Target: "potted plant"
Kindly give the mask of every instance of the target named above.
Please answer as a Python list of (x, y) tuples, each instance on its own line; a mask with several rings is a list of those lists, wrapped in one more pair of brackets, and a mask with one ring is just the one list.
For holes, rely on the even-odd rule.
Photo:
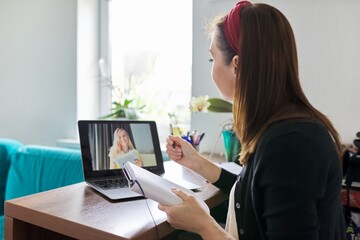
[[(99, 70), (101, 75), (100, 77), (104, 83), (111, 89), (113, 95), (117, 100), (113, 101), (112, 104), (111, 112), (104, 116), (100, 117), (100, 119), (117, 119), (121, 118), (132, 119), (138, 119), (138, 113), (144, 109), (145, 105), (138, 106), (140, 105), (132, 99), (127, 98), (123, 90), (112, 81), (112, 76), (108, 73), (109, 71), (107, 64), (106, 66), (105, 60), (101, 58), (98, 62), (99, 66)], [(130, 89), (127, 90), (130, 92)]]
[(111, 109), (111, 113), (107, 115), (102, 117), (102, 119), (116, 119), (121, 118), (132, 119), (136, 119), (138, 118), (138, 114), (137, 113), (142, 110), (145, 106), (144, 105), (139, 107), (132, 107), (131, 104), (133, 101), (133, 99), (129, 100), (130, 99), (126, 99), (122, 102), (124, 103), (118, 102), (113, 102), (113, 108)]
[[(223, 99), (219, 98), (210, 98), (206, 95), (204, 96), (192, 97), (190, 104), (190, 110), (193, 112), (209, 112), (228, 113), (232, 112), (233, 108), (233, 104)], [(238, 155), (241, 150), (241, 145), (239, 140), (237, 137), (235, 132), (233, 128), (233, 120), (231, 119), (223, 123), (222, 130), (222, 135), (224, 144), (226, 160), (234, 162), (238, 162)]]

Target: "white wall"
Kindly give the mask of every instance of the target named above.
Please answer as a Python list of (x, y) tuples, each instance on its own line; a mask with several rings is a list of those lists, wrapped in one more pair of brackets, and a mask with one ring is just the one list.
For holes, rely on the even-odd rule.
[(77, 118), (82, 120), (87, 119), (94, 119), (98, 118), (100, 110), (100, 88), (98, 64), (99, 54), (99, 1), (97, 0), (77, 0), (77, 77), (76, 75), (77, 83)]
[[(293, 28), (297, 42), (301, 83), (306, 94), (313, 105), (329, 117), (339, 132), (344, 143), (352, 143), (356, 132), (360, 130), (360, 113), (358, 104), (360, 85), (360, 29), (358, 25), (360, 21), (360, 0), (315, 0), (311, 1), (295, 0), (290, 1), (282, 0), (264, 0), (260, 2), (267, 3), (279, 9), (289, 20)], [(194, 42), (193, 49), (194, 53), (193, 62), (193, 96), (207, 94), (213, 97), (220, 96), (210, 77), (210, 69), (208, 49), (210, 42), (206, 35), (202, 30), (204, 19), (208, 19), (223, 11), (227, 11), (238, 1), (228, 0), (194, 0)], [(192, 115), (192, 129), (202, 129), (207, 132), (200, 151), (212, 151), (214, 140), (218, 135), (220, 130), (218, 124), (228, 117), (228, 115), (215, 113), (202, 113)], [(216, 150), (221, 152), (223, 148), (221, 138)]]
[(72, 0), (0, 0), (0, 134), (0, 138), (14, 138), (25, 143), (51, 145), (56, 145), (56, 139), (63, 138), (73, 138), (77, 132), (76, 123), (76, 1)]

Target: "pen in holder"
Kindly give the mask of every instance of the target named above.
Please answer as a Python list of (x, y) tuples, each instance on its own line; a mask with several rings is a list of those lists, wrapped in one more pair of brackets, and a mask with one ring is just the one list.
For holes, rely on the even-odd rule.
[(200, 133), (196, 130), (190, 132), (188, 131), (186, 135), (182, 135), (182, 138), (187, 141), (193, 146), (195, 150), (199, 152), (199, 147), (200, 143), (203, 138), (205, 134), (204, 132)]
[[(181, 138), (185, 140), (191, 144), (194, 148), (195, 150), (199, 152), (199, 147), (200, 143), (203, 138), (205, 134), (204, 132), (200, 132), (196, 130), (190, 131), (192, 132), (188, 131), (187, 132), (186, 134), (183, 134), (183, 132), (181, 128), (179, 127), (175, 127), (170, 123), (169, 127), (170, 133), (173, 136), (181, 136)], [(173, 145), (173, 148), (175, 148), (175, 142)]]

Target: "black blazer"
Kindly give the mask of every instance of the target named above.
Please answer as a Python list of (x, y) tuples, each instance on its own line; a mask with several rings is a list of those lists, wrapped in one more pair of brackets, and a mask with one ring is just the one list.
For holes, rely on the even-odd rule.
[(334, 144), (328, 132), (323, 125), (312, 121), (302, 120), (288, 120), (272, 124), (261, 138), (255, 152), (238, 177), (223, 169), (219, 180), (213, 184), (228, 194), (236, 181), (235, 196), (235, 209), (239, 236), (241, 240), (247, 239), (296, 240), (300, 239), (313, 240), (345, 240), (345, 226), (340, 194), (342, 177), (340, 161), (336, 152)]

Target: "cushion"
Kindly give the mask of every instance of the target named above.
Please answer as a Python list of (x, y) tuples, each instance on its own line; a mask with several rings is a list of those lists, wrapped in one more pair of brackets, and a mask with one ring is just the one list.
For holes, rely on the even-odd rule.
[(7, 200), (23, 196), (48, 190), (80, 182), (84, 180), (82, 168), (81, 154), (79, 150), (74, 150), (62, 148), (31, 145), (27, 145), (19, 149), (11, 158), (11, 164), (9, 170), (5, 194), (5, 200)]
[(4, 203), (5, 195), (4, 197), (6, 181), (10, 164), (10, 158), (13, 153), (16, 152), (19, 147), (23, 144), (19, 142), (11, 139), (8, 139), (0, 138), (0, 215), (4, 215)]

